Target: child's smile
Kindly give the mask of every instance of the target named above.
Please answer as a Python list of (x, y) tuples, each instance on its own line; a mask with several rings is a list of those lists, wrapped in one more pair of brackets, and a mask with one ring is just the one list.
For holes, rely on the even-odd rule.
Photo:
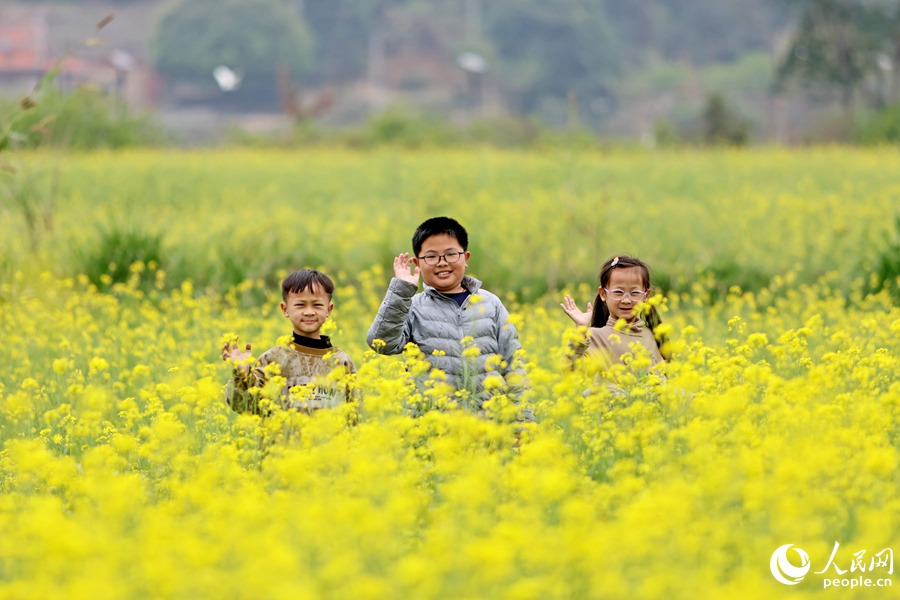
[(281, 305), (284, 314), (292, 323), (294, 332), (305, 337), (320, 338), (320, 329), (327, 319), (333, 307), (329, 294), (323, 290), (307, 288), (298, 293), (291, 293)]
[(606, 304), (612, 317), (617, 320), (622, 319), (630, 323), (635, 320), (637, 316), (633, 311), (638, 302), (642, 301), (648, 287), (648, 283), (644, 281), (642, 273), (638, 267), (613, 269), (606, 288), (600, 288), (599, 293)]
[(463, 249), (457, 239), (451, 235), (445, 234), (437, 234), (429, 237), (423, 241), (419, 256), (414, 259), (419, 268), (425, 283), (442, 293), (455, 293), (464, 291), (461, 285), (465, 272), (470, 254)]

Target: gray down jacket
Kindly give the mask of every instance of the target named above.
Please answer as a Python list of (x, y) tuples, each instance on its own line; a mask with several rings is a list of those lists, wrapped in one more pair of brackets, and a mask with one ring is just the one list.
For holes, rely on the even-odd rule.
[[(471, 295), (460, 307), (454, 300), (425, 284), (423, 293), (416, 294), (417, 286), (394, 277), (375, 319), (367, 334), (367, 344), (382, 354), (400, 354), (409, 342), (416, 343), (434, 367), (443, 370), (459, 388), (465, 388), (467, 380), (480, 392), (487, 376), (503, 376), (511, 397), (518, 398), (525, 385), (524, 368), (513, 363), (514, 354), (521, 348), (514, 324), (507, 322), (509, 314), (497, 296), (481, 289), (481, 282), (467, 275), (460, 284), (467, 290), (481, 299), (473, 303)], [(475, 360), (466, 360), (462, 354), (464, 347), (461, 341), (466, 337), (473, 337), (473, 343), (481, 352)], [(491, 355), (499, 355), (503, 363), (489, 373), (485, 365)], [(379, 349), (374, 340), (382, 340), (385, 345)], [(443, 351), (444, 355), (433, 355), (435, 350)]]

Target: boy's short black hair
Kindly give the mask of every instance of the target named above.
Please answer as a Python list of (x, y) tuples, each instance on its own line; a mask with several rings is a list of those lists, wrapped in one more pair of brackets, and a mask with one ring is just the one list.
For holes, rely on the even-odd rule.
[(289, 294), (294, 293), (300, 293), (309, 288), (311, 291), (316, 290), (322, 290), (332, 297), (335, 287), (333, 281), (326, 275), (314, 269), (302, 269), (288, 275), (282, 282), (282, 294), (283, 300), (287, 300)]
[(424, 241), (428, 238), (435, 235), (446, 234), (456, 238), (464, 251), (468, 250), (468, 236), (466, 230), (460, 223), (453, 219), (448, 217), (434, 217), (423, 222), (416, 230), (412, 239), (412, 244), (415, 256), (418, 256)]

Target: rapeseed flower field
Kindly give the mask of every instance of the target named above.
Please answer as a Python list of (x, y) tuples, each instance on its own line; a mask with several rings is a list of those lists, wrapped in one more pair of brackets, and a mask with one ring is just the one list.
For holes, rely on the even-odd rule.
[[(5, 235), (0, 290), (0, 598), (761, 598), (852, 593), (824, 587), (835, 578), (893, 581), (893, 549), (900, 549), (900, 311), (887, 291), (873, 292), (866, 266), (889, 228), (900, 187), (885, 171), (899, 159), (887, 151), (825, 150), (719, 154), (547, 155), (430, 151), (418, 155), (249, 152), (91, 154), (71, 156), (62, 167), (53, 225), (33, 251), (13, 210), (0, 215)], [(471, 228), (474, 274), (505, 299), (523, 340), (536, 423), (521, 425), (442, 408), (442, 389), (416, 351), (387, 358), (367, 349), (364, 338), (390, 277), (385, 257), (404, 250), (420, 215), (453, 214)], [(251, 341), (256, 355), (289, 334), (272, 278), (301, 266), (323, 267), (338, 283), (328, 332), (359, 368), (347, 381), (362, 402), (310, 415), (278, 410), (265, 419), (232, 413), (223, 400), (230, 369), (218, 356), (224, 340)], [(583, 306), (597, 291), (591, 277), (608, 254), (631, 250), (670, 278), (670, 288), (653, 296), (671, 337), (674, 360), (647, 374), (641, 353), (614, 373), (620, 393), (596, 383), (590, 364), (568, 365), (566, 344), (575, 331), (557, 304), (567, 291)], [(92, 279), (79, 262), (102, 231), (115, 226), (154, 229), (163, 237), (160, 263), (134, 260), (124, 280)], [(773, 551), (787, 543), (804, 549), (812, 569), (794, 586), (775, 580)], [(722, 254), (737, 271), (766, 278), (754, 289), (723, 285), (708, 268)], [(882, 586), (851, 591), (857, 597), (882, 598), (894, 592)]]

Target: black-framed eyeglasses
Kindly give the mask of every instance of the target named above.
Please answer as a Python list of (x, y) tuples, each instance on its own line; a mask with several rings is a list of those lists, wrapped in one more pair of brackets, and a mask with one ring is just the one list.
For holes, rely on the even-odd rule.
[(633, 301), (639, 301), (648, 296), (649, 290), (638, 290), (630, 292), (626, 292), (620, 289), (616, 289), (610, 290), (606, 288), (603, 288), (613, 300), (619, 301), (625, 298), (627, 294)]
[(465, 253), (465, 252), (452, 251), (441, 255), (431, 254), (418, 257), (421, 260), (427, 265), (433, 266), (438, 265), (442, 257), (448, 264), (457, 263)]

